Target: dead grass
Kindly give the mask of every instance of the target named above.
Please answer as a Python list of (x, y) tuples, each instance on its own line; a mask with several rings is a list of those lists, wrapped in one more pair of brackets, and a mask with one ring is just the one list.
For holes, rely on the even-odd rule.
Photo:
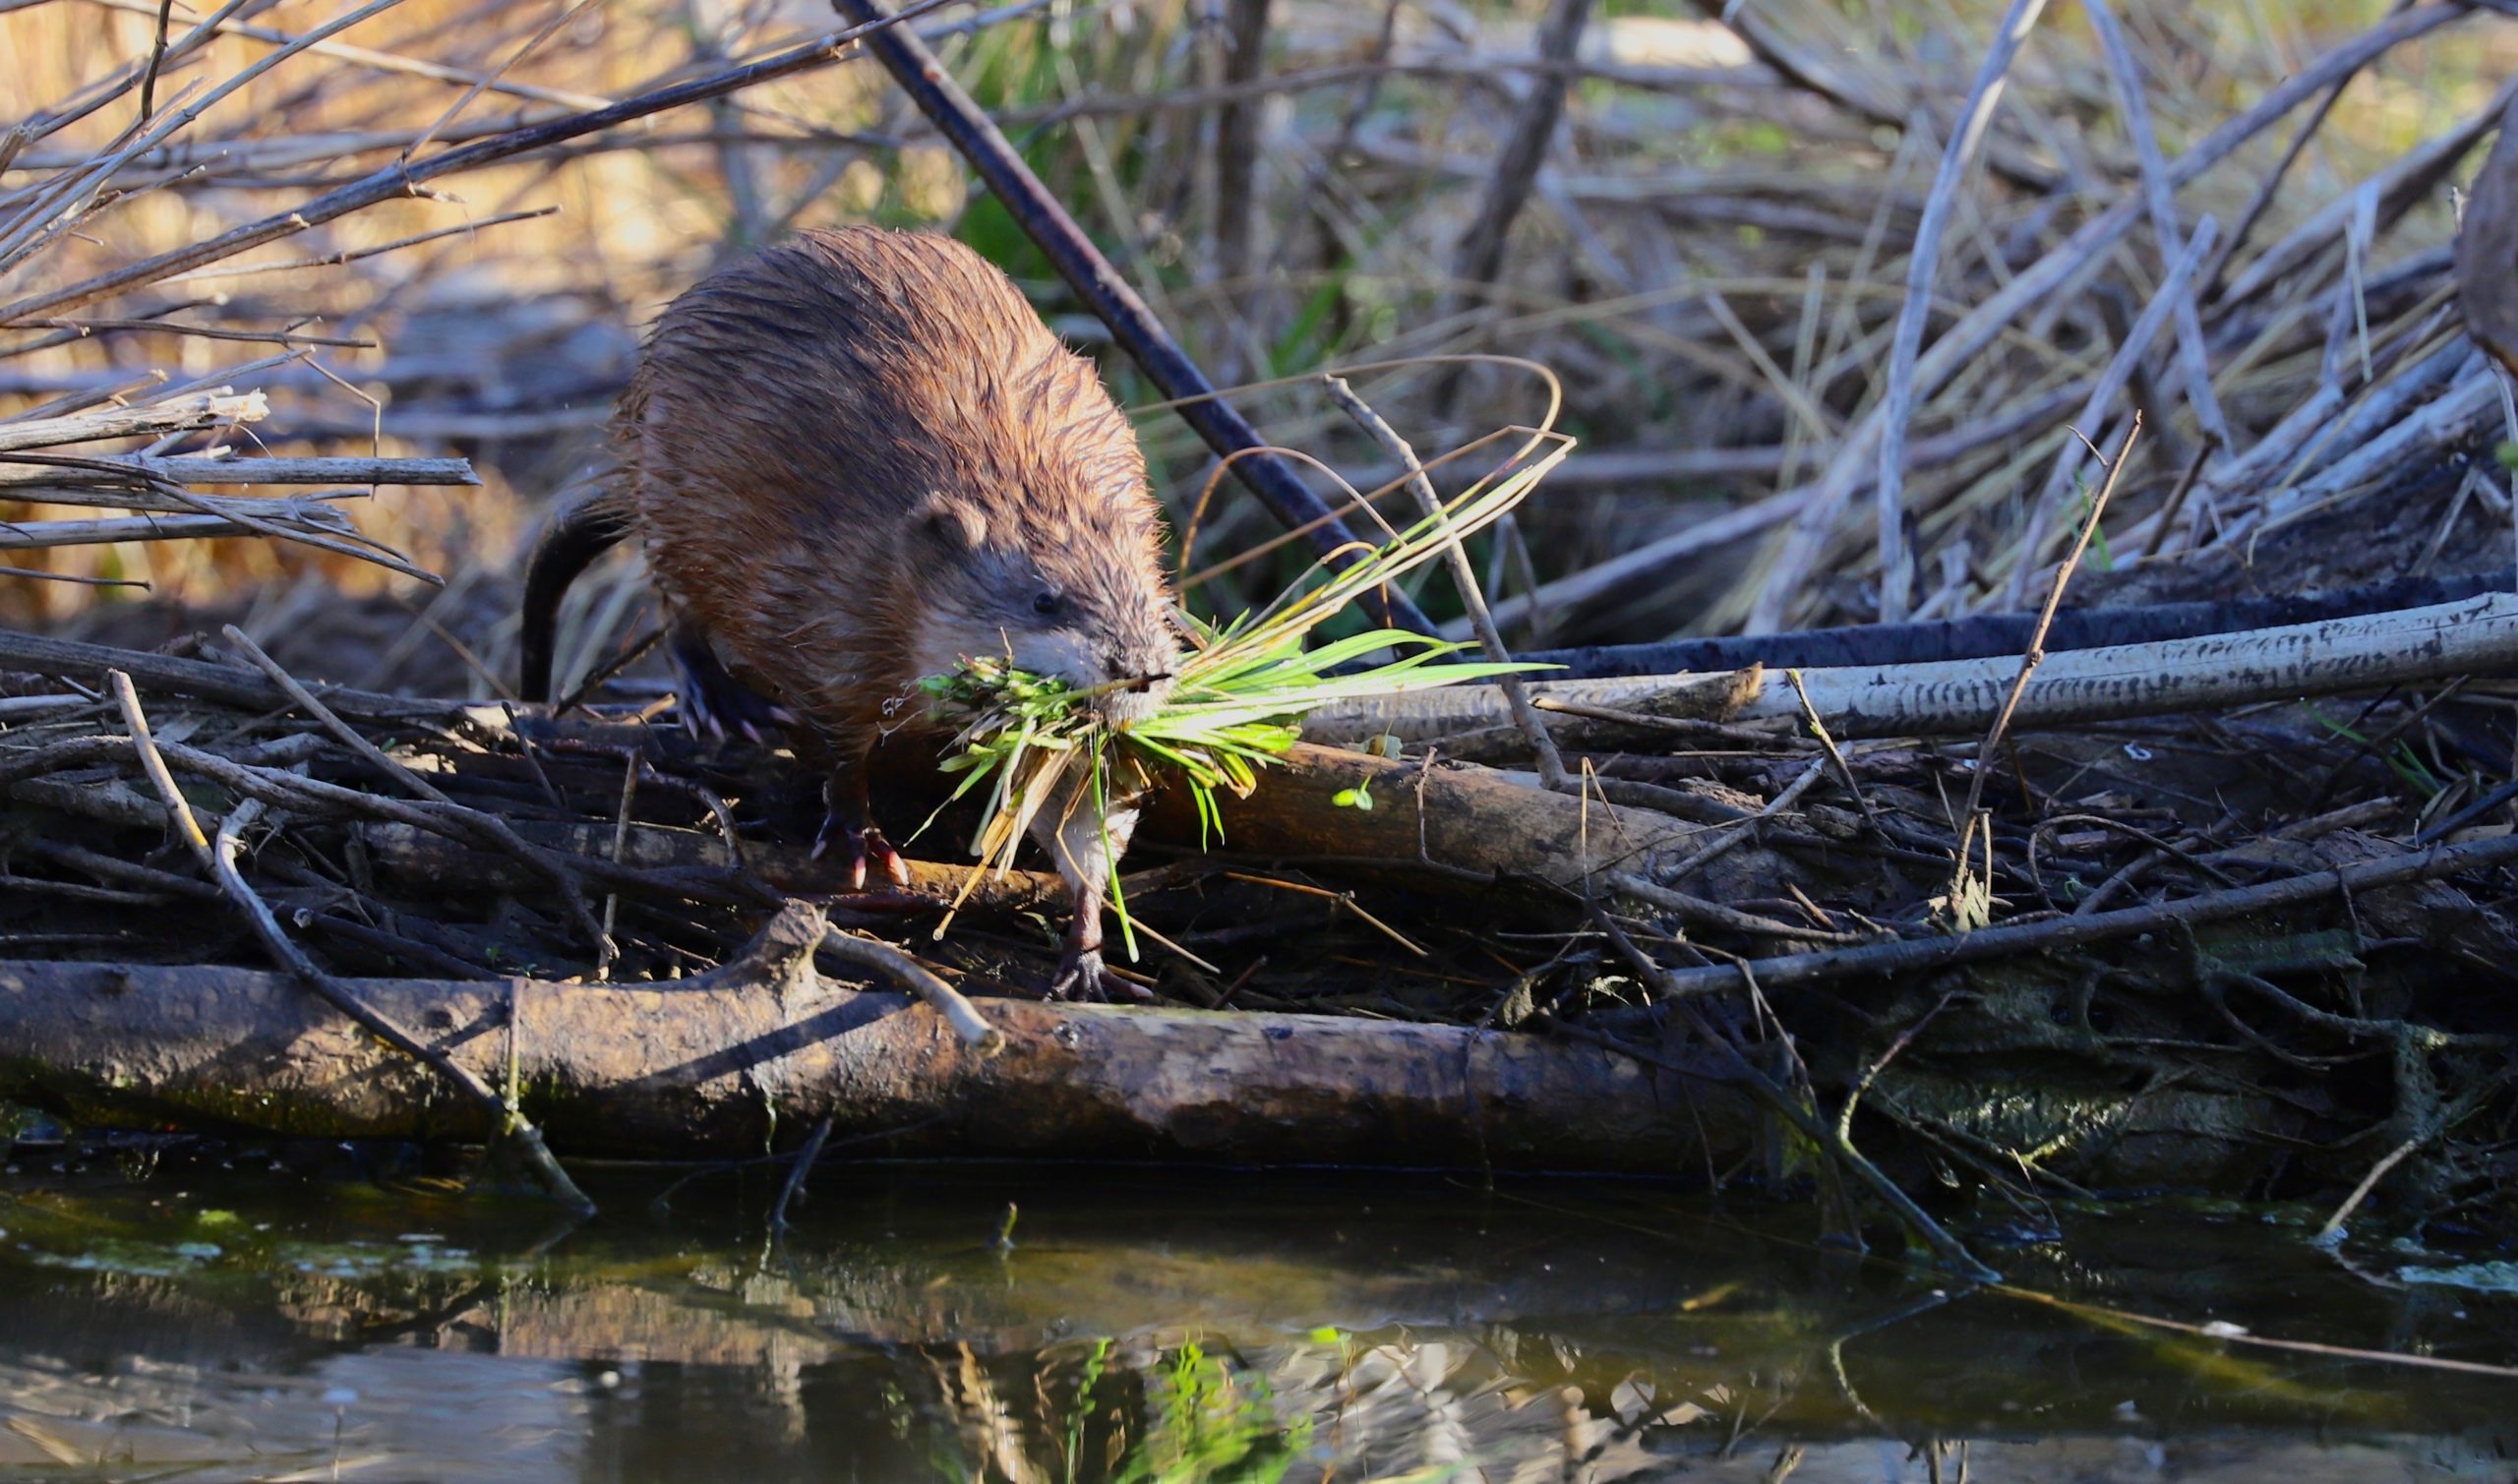
[[(1558, 137), (1491, 283), (1453, 279), (1454, 257), (1522, 95), (1550, 76), (1529, 66), (1537, 7), (1397, 13), (1385, 44), (1380, 8), (1279, 3), (1261, 83), (1222, 94), (1220, 43), (1169, 3), (1020, 17), (947, 42), (946, 57), (1220, 381), (1297, 377), (1340, 362), (1501, 349), (1556, 368), (1584, 447), (1509, 535), (1498, 606), (1514, 636), (1628, 636), (1865, 616), (1878, 609), (1877, 527), (1860, 440), (1885, 391), (1908, 254), (1945, 134), (2000, 8), (1971, 1), (1864, 8), (1761, 4), (1751, 39), (1828, 65), (1833, 101), (1781, 78), (1735, 35), (1679, 7), (1592, 19)], [(390, 491), (356, 511), (360, 527), (471, 591), (492, 591), (542, 501), (582, 462), (643, 321), (732, 243), (815, 220), (948, 224), (1038, 286), (1045, 310), (1089, 340), (1039, 257), (867, 66), (852, 63), (460, 175), (82, 312), (369, 339), (258, 375), (274, 411), (255, 432), (274, 450), (471, 455), (487, 483), (455, 494)], [(2300, 490), (2343, 450), (2258, 457), (2303, 403), (2363, 406), (2438, 341), (2436, 271), (2409, 275), (2372, 307), (2361, 290), (2445, 242), (2457, 160), (2381, 206), (2365, 251), (2335, 204), (2480, 111), (2518, 51), (2518, 26), (2481, 14), (2394, 45), (2352, 78), (2217, 283), (2242, 284), (2260, 261), (2287, 267), (2242, 304), (2204, 303), (2216, 392), (2239, 436), (2179, 513), (2193, 529), (2149, 531), (2198, 427), (2162, 334), (2132, 380), (2155, 430), (2098, 555), (2223, 543), (2349, 489)], [(404, 0), (336, 38), (370, 55), (302, 54), (249, 85), (186, 131), (183, 158), (141, 157), (113, 178), (125, 195), (0, 278), (8, 302), (284, 208), (379, 165), (831, 30), (818, 7), (645, 3), (583, 9)], [(1928, 616), (2003, 602), (2055, 551), (2020, 549), (2039, 490), (2079, 477), (2057, 464), (2082, 397), (2159, 284), (2164, 257), (2148, 221), (2110, 236), (1915, 402), (1903, 505), (1913, 526), (1913, 608)], [(1925, 348), (2141, 185), (2139, 167), (2085, 13), (2059, 5), (2040, 18), (1948, 217)], [(2385, 18), (2383, 4), (2265, 3), (2212, 16), (2159, 3), (2123, 9), (2162, 155), (2172, 162), (2303, 67)], [(79, 547), (41, 558), (65, 576), (145, 579), (159, 599), (205, 605), (311, 575), (368, 592), (394, 580), (261, 542)], [(53, 107), (149, 55), (155, 17), (136, 0), (53, 0), (0, 14), (16, 95)], [(155, 369), (194, 380), (253, 352), (207, 338), (121, 330), (39, 350), (0, 344), (0, 413)], [(1420, 444), (1530, 418), (1535, 388), (1506, 371), (1470, 372), (1446, 409), (1433, 368), (1371, 378), (1367, 394)], [(2183, 231), (2208, 212), (2227, 236), (2308, 109), (2261, 130), (2176, 195)], [(1368, 473), (1377, 455), (1299, 381), (1246, 398), (1268, 436)], [(4, 213), (132, 122), (129, 96), (25, 148), (0, 182)], [(1141, 420), (1166, 492), (1185, 508), (1205, 476), (1204, 450), (1165, 412)], [(0, 617), (55, 624), (116, 594), (63, 582), (0, 583)], [(272, 41), (223, 35), (165, 71), (167, 103), (270, 54)], [(635, 604), (591, 584), (571, 614), (580, 664), (631, 629)], [(1228, 498), (1202, 525), (1194, 571), (1272, 533), (1256, 508)], [(1245, 186), (1215, 146), (1220, 101), (1256, 106), (1258, 153)], [(340, 264), (251, 274), (239, 269), (355, 253), (546, 207), (558, 209)], [(252, 27), (297, 35), (345, 12), (292, 1), (253, 12)], [(1220, 610), (1267, 593), (1296, 556), (1217, 578)], [(1668, 561), (1600, 566), (1658, 537)], [(2354, 320), (2346, 357), (2323, 353), (2338, 313)], [(1215, 233), (1247, 219), (1254, 241), (1228, 252)], [(1524, 564), (1547, 583), (1534, 605), (1510, 574)], [(506, 653), (496, 629), (472, 633), (494, 667)], [(1733, 540), (1689, 536), (1728, 510)], [(1217, 209), (1240, 191), (1258, 201), (1246, 219)], [(2360, 319), (2377, 357), (2362, 375)]]

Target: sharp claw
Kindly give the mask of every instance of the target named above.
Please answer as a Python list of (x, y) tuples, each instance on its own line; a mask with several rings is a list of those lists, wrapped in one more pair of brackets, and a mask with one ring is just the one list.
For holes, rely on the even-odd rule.
[(861, 858), (879, 864), (885, 877), (895, 884), (906, 887), (911, 883), (906, 861), (877, 827), (869, 826), (861, 832), (862, 845)]
[(844, 843), (847, 852), (849, 890), (864, 891), (872, 865), (879, 863), (884, 876), (896, 885), (910, 885), (907, 864), (877, 827), (849, 825), (842, 814), (835, 811), (827, 813), (812, 849), (812, 859), (819, 861), (835, 840)]
[(1069, 951), (1062, 961), (1058, 972), (1049, 987), (1049, 998), (1057, 1000), (1100, 1001), (1106, 998), (1103, 987), (1106, 977), (1100, 950)]
[(776, 705), (733, 678), (703, 638), (693, 633), (678, 633), (669, 652), (677, 677), (676, 690), (687, 723), (694, 738), (702, 736), (722, 745), (735, 734), (763, 745), (762, 722), (791, 727), (799, 724), (792, 709)]

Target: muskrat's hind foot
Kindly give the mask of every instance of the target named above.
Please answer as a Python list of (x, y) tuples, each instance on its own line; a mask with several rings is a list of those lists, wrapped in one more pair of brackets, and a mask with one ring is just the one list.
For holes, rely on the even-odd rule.
[(1103, 987), (1109, 978), (1099, 948), (1078, 950), (1071, 943), (1063, 955), (1057, 972), (1049, 988), (1050, 999), (1101, 1002), (1108, 999)]
[(910, 882), (906, 861), (878, 828), (869, 822), (865, 777), (860, 769), (850, 768), (833, 775), (824, 785), (825, 815), (810, 855), (817, 861), (837, 843), (841, 848), (851, 890), (863, 890), (869, 878), (870, 866), (879, 866), (884, 877), (893, 884), (906, 887)]
[(1145, 1001), (1153, 997), (1141, 987), (1110, 973), (1104, 963), (1097, 898), (1090, 918), (1080, 914), (1070, 925), (1058, 969), (1048, 989), (1050, 999), (1089, 1002), (1109, 1002), (1115, 1000)]
[(723, 742), (732, 732), (758, 745), (763, 743), (765, 730), (791, 728), (798, 724), (795, 714), (746, 686), (729, 673), (705, 635), (686, 625), (677, 625), (667, 648), (676, 676), (677, 703), (684, 722), (693, 735)]

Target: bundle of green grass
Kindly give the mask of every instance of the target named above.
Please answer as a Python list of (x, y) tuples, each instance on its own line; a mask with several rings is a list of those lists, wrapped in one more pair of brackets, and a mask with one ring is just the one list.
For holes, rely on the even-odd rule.
[[(1219, 624), (1176, 614), (1190, 644), (1167, 701), (1149, 716), (1113, 726), (1091, 707), (1094, 692), (1015, 668), (1000, 657), (975, 657), (922, 684), (936, 714), (960, 729), (941, 765), (961, 777), (954, 801), (989, 787), (986, 814), (971, 847), (982, 863), (1000, 873), (1011, 865), (1032, 817), (1081, 771), (1099, 802), (1151, 783), (1184, 786), (1196, 801), (1204, 836), (1211, 842), (1224, 836), (1223, 795), (1247, 798), (1261, 768), (1279, 760), (1298, 739), (1303, 715), (1336, 700), (1433, 688), (1542, 667), (1507, 661), (1452, 659), (1472, 646), (1396, 628), (1375, 628), (1306, 649), (1311, 634), (1366, 592), (1396, 581), (1500, 519), (1564, 456), (1565, 442), (1525, 467), (1484, 481), (1339, 570), (1318, 566), (1269, 608)], [(1376, 654), (1383, 662), (1347, 674), (1341, 668)], [(1112, 902), (1125, 931), (1128, 919), (1113, 882)]]

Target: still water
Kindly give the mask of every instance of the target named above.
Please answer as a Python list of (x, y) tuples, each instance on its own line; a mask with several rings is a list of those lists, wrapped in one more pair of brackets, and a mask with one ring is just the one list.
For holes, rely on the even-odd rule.
[[(826, 1164), (781, 1238), (767, 1231), (773, 1173), (598, 1173), (599, 1218), (565, 1230), (531, 1203), (461, 1199), (424, 1184), (212, 1168), (65, 1171), (26, 1162), (0, 1180), (0, 1478), (78, 1480), (1955, 1480), (2510, 1478), (2518, 1467), (2518, 1384), (2150, 1332), (1998, 1295), (1949, 1296), (1927, 1277), (1812, 1251), (1802, 1210), (1634, 1186), (1304, 1176)], [(1988, 1249), (2016, 1284), (2103, 1305), (2306, 1340), (2500, 1363), (2518, 1360), (2518, 1297), (2402, 1278), (2404, 1253), (2321, 1254), (2280, 1214), (2147, 1210), (2144, 1215), (2063, 1214), (2066, 1240)]]

